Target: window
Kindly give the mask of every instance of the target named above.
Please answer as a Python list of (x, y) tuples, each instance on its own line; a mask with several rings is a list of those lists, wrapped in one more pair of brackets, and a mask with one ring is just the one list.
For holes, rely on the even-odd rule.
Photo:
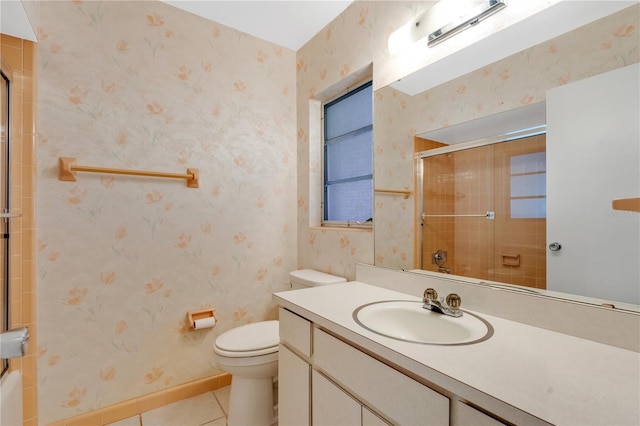
[(371, 226), (373, 211), (373, 102), (372, 82), (368, 82), (332, 101), (325, 104), (323, 109), (324, 125), (324, 172), (323, 225), (338, 226)]
[(520, 155), (511, 157), (510, 164), (510, 204), (511, 218), (546, 218), (546, 152), (537, 152), (535, 153)]

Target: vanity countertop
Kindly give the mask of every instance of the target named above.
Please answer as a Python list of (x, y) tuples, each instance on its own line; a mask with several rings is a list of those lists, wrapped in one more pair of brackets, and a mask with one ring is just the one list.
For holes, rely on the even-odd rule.
[(640, 425), (640, 353), (618, 348), (481, 313), (477, 313), (493, 326), (495, 334), (489, 339), (479, 343), (461, 346), (444, 346), (410, 343), (384, 337), (364, 329), (353, 318), (353, 310), (364, 304), (386, 300), (420, 300), (420, 298), (359, 282), (346, 283), (275, 293), (274, 300), (283, 307), (350, 341), (390, 363), (461, 396), (473, 394), (482, 397), (494, 398), (550, 423), (558, 425)]

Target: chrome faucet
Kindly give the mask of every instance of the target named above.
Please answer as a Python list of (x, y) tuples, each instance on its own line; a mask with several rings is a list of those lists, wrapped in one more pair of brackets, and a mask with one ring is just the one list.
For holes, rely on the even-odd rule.
[(455, 317), (459, 317), (463, 315), (461, 308), (460, 310), (461, 300), (459, 295), (452, 293), (446, 296), (446, 299), (439, 297), (435, 289), (431, 288), (427, 288), (424, 292), (423, 297), (423, 308), (426, 309), (443, 314)]

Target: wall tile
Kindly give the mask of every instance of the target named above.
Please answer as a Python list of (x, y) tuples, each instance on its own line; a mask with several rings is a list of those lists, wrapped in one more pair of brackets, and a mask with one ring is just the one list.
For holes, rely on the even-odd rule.
[(12, 175), (11, 201), (12, 211), (24, 214), (21, 218), (11, 220), (10, 231), (12, 235), (10, 248), (11, 256), (11, 275), (10, 300), (11, 306), (10, 327), (30, 326), (30, 337), (28, 355), (22, 360), (12, 360), (9, 367), (13, 370), (22, 370), (23, 378), (23, 416), (25, 424), (37, 424), (37, 373), (35, 353), (37, 346), (37, 334), (35, 328), (36, 317), (35, 306), (35, 284), (33, 280), (33, 245), (26, 241), (34, 234), (25, 232), (26, 227), (33, 229), (34, 217), (34, 210), (26, 207), (33, 204), (24, 201), (34, 196), (34, 189), (32, 185), (24, 189), (23, 170), (24, 164), (35, 164), (32, 150), (24, 151), (23, 144), (33, 138), (24, 135), (23, 125), (33, 119), (24, 117), (24, 110), (33, 105), (34, 99), (33, 81), (31, 67), (33, 60), (34, 43), (2, 34), (0, 38), (1, 52), (3, 60), (7, 60), (6, 54), (13, 57), (9, 60), (12, 71), (12, 97), (11, 101), (13, 106), (12, 133), (13, 138), (11, 143), (12, 157), (10, 166)]
[(3, 44), (2, 49), (2, 55), (9, 65), (9, 66), (15, 70), (21, 70), (22, 66), (22, 51), (21, 47), (15, 47), (10, 44)]

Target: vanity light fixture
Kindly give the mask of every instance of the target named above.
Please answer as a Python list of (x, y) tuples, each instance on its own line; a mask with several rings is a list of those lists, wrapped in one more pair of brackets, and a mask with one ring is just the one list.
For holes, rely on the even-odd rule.
[[(414, 43), (428, 36), (428, 47), (433, 46), (462, 31), (476, 24), (502, 9), (506, 6), (506, 0), (441, 0), (430, 8), (392, 33), (388, 40), (389, 53), (395, 55)], [(442, 26), (441, 22), (449, 22)]]
[(481, 21), (503, 9), (506, 7), (506, 0), (489, 0), (485, 1), (468, 12), (461, 15), (457, 18), (428, 35), (428, 46), (431, 47), (451, 37), (468, 28), (477, 24)]

